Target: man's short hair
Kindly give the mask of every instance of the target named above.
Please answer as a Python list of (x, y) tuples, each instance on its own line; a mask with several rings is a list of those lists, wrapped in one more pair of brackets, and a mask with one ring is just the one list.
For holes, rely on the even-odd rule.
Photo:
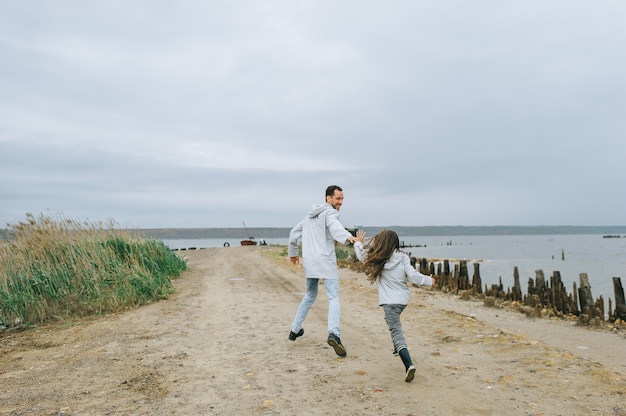
[(337, 190), (341, 192), (343, 192), (342, 188), (340, 186), (334, 185), (330, 185), (332, 186), (328, 186), (326, 190), (326, 194), (324, 194), (328, 197), (329, 196), (333, 196), (335, 191)]

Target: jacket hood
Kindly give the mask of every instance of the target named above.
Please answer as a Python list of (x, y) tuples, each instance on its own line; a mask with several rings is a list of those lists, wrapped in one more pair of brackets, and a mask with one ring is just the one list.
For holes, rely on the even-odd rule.
[(321, 213), (329, 209), (334, 209), (328, 203), (324, 203), (319, 205), (314, 205), (312, 209), (309, 213), (308, 215), (311, 219), (317, 216)]
[(401, 253), (397, 251), (395, 251), (390, 258), (384, 265), (384, 269), (393, 269), (399, 265), (402, 261), (403, 257)]

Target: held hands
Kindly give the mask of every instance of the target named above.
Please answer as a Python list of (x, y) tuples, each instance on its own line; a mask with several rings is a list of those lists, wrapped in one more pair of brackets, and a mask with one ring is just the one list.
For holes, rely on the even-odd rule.
[(299, 257), (297, 256), (292, 256), (291, 258), (290, 256), (290, 260), (294, 265), (299, 263)]

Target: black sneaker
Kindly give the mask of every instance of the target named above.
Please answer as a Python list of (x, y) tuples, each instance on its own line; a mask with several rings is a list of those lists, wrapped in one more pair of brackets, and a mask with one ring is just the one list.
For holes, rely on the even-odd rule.
[(344, 346), (342, 344), (340, 338), (336, 335), (332, 333), (330, 333), (328, 337), (327, 343), (332, 347), (333, 347), (337, 355), (341, 357), (345, 357), (346, 355), (346, 350)]
[(304, 333), (304, 331), (302, 327), (298, 333), (294, 333), (293, 331), (290, 331), (289, 338), (289, 340), (294, 341), (299, 337), (303, 335)]
[(409, 382), (413, 381), (415, 375), (416, 369), (412, 364), (407, 370), (406, 373), (405, 378), (405, 382)]

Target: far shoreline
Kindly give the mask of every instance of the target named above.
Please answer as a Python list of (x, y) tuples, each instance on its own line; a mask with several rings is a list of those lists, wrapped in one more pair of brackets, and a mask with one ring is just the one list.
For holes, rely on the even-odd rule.
[[(622, 225), (612, 226), (371, 226), (351, 225), (350, 228), (363, 229), (369, 235), (373, 235), (384, 229), (392, 229), (397, 232), (400, 237), (413, 236), (477, 236), (518, 235), (609, 235), (614, 238), (618, 236), (626, 238), (626, 226)], [(129, 230), (155, 238), (164, 239), (196, 239), (245, 238), (247, 235), (245, 227), (222, 227), (188, 228), (183, 227), (179, 228), (139, 228)], [(247, 229), (256, 239), (267, 238), (284, 238), (289, 235), (290, 227), (248, 227)]]

